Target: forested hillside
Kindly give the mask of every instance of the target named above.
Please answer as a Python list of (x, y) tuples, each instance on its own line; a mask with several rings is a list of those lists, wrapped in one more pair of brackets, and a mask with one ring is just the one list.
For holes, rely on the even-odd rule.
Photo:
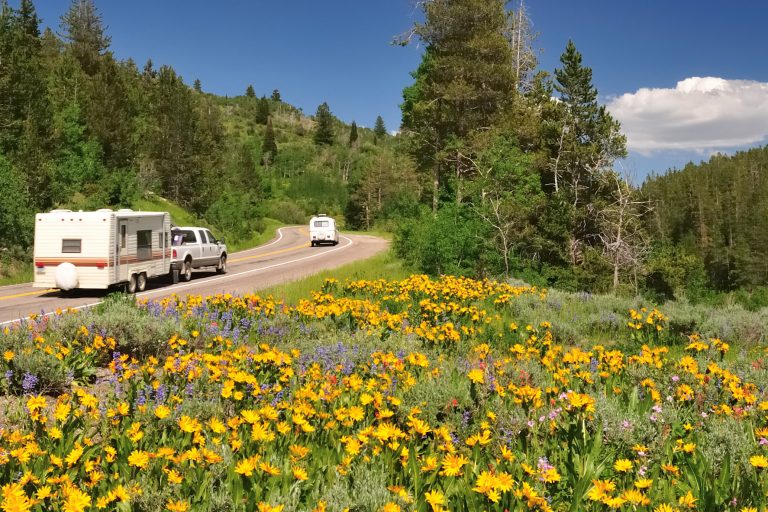
[(263, 228), (262, 219), (267, 216), (289, 223), (304, 223), (312, 213), (320, 211), (340, 216), (347, 213), (347, 226), (369, 227), (392, 213), (385, 206), (404, 191), (416, 190), (410, 157), (396, 150), (398, 142), (389, 136), (381, 118), (365, 120), (371, 130), (337, 120), (325, 103), (310, 117), (283, 100), (276, 89), (260, 95), (244, 80), (242, 97), (226, 98), (207, 93), (198, 79), (178, 76), (171, 65), (116, 60), (110, 49), (110, 40), (96, 5), (90, 0), (74, 0), (61, 17), (60, 30), (42, 29), (32, 0), (22, 0), (16, 10), (2, 0), (0, 16), (0, 188), (5, 192), (0, 207), (0, 242), (4, 261), (26, 257), (33, 239), (33, 213), (53, 208), (90, 209), (106, 207), (130, 207), (143, 198), (162, 198), (177, 203), (234, 240), (246, 239)]
[(518, 277), (535, 284), (565, 289), (642, 294), (661, 300), (672, 298), (711, 299), (713, 294), (742, 290), (752, 305), (768, 303), (765, 222), (768, 206), (765, 148), (652, 177), (640, 189), (616, 171), (616, 162), (626, 156), (626, 139), (619, 124), (599, 101), (588, 59), (569, 41), (555, 70), (539, 70), (533, 27), (523, 3), (510, 11), (503, 0), (435, 0), (421, 4), (423, 20), (402, 36), (401, 44), (422, 44), (422, 60), (403, 93), (402, 124), (396, 136), (390, 135), (381, 118), (341, 121), (326, 102), (310, 113), (301, 112), (277, 91), (256, 91), (243, 76), (243, 95), (228, 98), (212, 94), (194, 77), (180, 77), (170, 65), (116, 60), (110, 49), (110, 39), (93, 0), (74, 0), (62, 13), (59, 31), (42, 30), (32, 0), (21, 0), (17, 10), (0, 0), (0, 184), (5, 194), (0, 206), (0, 275), (8, 270), (8, 262), (29, 259), (34, 212), (60, 207), (79, 209), (160, 205), (165, 199), (181, 206), (231, 240), (248, 240), (265, 229), (265, 217), (288, 223), (304, 223), (312, 213), (324, 212), (343, 219), (345, 227), (395, 231), (395, 250), (413, 269), (430, 274)]
[(701, 165), (690, 164), (679, 170), (672, 170), (663, 175), (649, 177), (641, 188), (654, 205), (647, 224), (659, 247), (650, 269), (651, 278), (658, 280), (659, 284), (675, 287), (701, 286), (702, 282), (711, 284), (714, 289), (724, 291), (742, 288), (751, 289), (768, 284), (768, 147), (738, 153), (732, 157), (717, 155)]

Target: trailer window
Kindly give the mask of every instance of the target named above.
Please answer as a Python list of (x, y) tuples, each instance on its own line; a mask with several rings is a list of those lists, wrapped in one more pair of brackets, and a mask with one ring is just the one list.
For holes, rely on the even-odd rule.
[(62, 253), (81, 253), (81, 239), (62, 239)]
[(125, 224), (123, 224), (119, 227), (121, 227), (121, 248), (125, 250), (127, 243), (127, 228)]
[(325, 220), (321, 221), (315, 221), (314, 226), (317, 227), (328, 227), (329, 223), (329, 221)]
[(152, 259), (152, 230), (139, 230), (137, 233), (137, 257), (138, 261), (143, 261)]

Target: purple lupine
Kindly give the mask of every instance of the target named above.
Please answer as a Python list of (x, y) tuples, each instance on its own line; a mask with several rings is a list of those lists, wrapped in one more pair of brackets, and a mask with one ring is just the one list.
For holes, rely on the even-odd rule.
[(22, 380), (22, 389), (25, 394), (34, 392), (39, 380), (37, 376), (26, 371)]

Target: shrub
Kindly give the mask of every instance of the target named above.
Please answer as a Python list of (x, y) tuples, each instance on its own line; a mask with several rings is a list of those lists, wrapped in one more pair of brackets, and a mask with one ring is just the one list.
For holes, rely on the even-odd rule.
[(32, 349), (30, 350), (22, 350), (16, 353), (9, 370), (4, 377), (6, 392), (19, 395), (32, 393), (37, 394), (58, 395), (67, 391), (73, 379), (73, 375), (69, 373), (63, 363), (54, 356), (39, 350)]
[[(133, 296), (117, 293), (108, 296), (95, 310), (85, 312), (80, 320), (85, 325), (89, 325), (92, 332), (112, 337), (118, 342), (116, 350), (140, 358), (144, 358), (148, 356), (157, 356), (168, 350), (167, 341), (178, 332), (179, 325), (173, 318), (165, 317), (154, 317), (145, 310), (138, 307)], [(186, 332), (179, 335), (185, 336)]]

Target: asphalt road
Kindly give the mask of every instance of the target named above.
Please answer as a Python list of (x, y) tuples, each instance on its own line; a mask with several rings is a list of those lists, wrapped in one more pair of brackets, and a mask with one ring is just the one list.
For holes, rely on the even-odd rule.
[[(341, 235), (338, 246), (310, 247), (308, 240), (308, 229), (304, 227), (279, 228), (275, 239), (265, 245), (228, 255), (228, 274), (219, 275), (212, 269), (195, 270), (191, 281), (170, 285), (170, 280), (157, 278), (149, 281), (145, 292), (138, 293), (137, 297), (154, 299), (173, 294), (184, 295), (207, 295), (219, 293), (243, 294), (296, 280), (329, 269), (335, 268), (357, 260), (368, 258), (386, 249), (389, 242), (380, 238), (363, 235)], [(82, 290), (70, 297), (61, 297), (58, 290), (34, 289), (30, 283), (0, 287), (0, 326), (28, 317), (31, 314), (48, 314), (59, 308), (85, 308), (100, 303), (108, 292), (100, 290)]]

